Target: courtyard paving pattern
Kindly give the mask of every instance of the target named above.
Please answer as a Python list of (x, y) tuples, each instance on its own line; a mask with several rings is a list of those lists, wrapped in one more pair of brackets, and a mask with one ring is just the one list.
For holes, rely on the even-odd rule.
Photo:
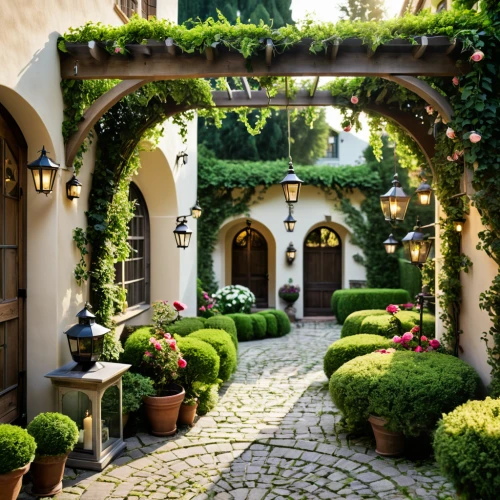
[[(101, 473), (67, 469), (64, 490), (59, 499), (103, 500), (108, 499), (161, 499), (172, 498), (203, 500), (214, 499), (221, 500), (350, 499), (440, 499), (455, 498), (451, 485), (440, 475), (436, 465), (432, 461), (414, 463), (406, 459), (391, 459), (378, 457), (370, 440), (350, 440), (337, 424), (341, 416), (331, 401), (325, 376), (322, 370), (322, 360), (328, 346), (339, 337), (340, 327), (331, 323), (305, 323), (285, 337), (240, 344), (238, 370), (223, 388), (220, 401), (216, 409), (198, 420), (195, 427), (182, 430), (172, 438), (160, 438), (141, 433), (127, 440), (127, 451)], [(31, 498), (26, 491), (21, 497)]]

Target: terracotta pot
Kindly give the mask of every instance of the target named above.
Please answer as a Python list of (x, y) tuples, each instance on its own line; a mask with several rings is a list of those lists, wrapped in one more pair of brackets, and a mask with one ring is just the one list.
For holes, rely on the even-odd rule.
[(35, 496), (42, 497), (53, 496), (61, 492), (65, 466), (68, 454), (61, 454), (63, 455), (54, 456), (36, 457), (32, 464), (30, 473), (33, 481), (32, 494)]
[(165, 395), (157, 397), (144, 397), (144, 404), (145, 408), (151, 427), (151, 431), (153, 435), (160, 436), (166, 436), (174, 434), (177, 430), (176, 423), (178, 418), (180, 406), (185, 396), (185, 392), (183, 388), (176, 384), (171, 384), (165, 392)]
[(198, 401), (194, 405), (190, 405), (182, 403), (180, 407), (179, 415), (178, 420), (178, 424), (183, 425), (194, 426), (194, 420), (196, 416), (196, 412), (198, 405)]
[(31, 463), (29, 463), (23, 467), (19, 468), (15, 470), (4, 474), (0, 474), (0, 500), (16, 500), (18, 496), (22, 486), (22, 480), (23, 476), (27, 473), (30, 468)]
[(370, 415), (368, 420), (372, 426), (376, 441), (376, 453), (382, 456), (397, 456), (403, 454), (404, 450), (404, 434), (397, 432), (392, 432), (385, 427), (388, 422), (387, 420), (381, 417)]

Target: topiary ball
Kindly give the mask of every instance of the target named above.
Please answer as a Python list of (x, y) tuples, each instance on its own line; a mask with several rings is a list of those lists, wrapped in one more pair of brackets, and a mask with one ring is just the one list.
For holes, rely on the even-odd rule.
[(145, 351), (150, 347), (150, 339), (154, 334), (154, 329), (149, 326), (145, 326), (138, 329), (128, 337), (124, 345), (124, 351), (120, 356), (120, 363), (131, 364), (133, 368), (137, 370), (142, 364)]
[(204, 323), (198, 318), (184, 318), (169, 326), (167, 329), (169, 333), (179, 335), (183, 337), (187, 336), (191, 333), (195, 331), (200, 330), (204, 328)]
[(435, 433), (433, 445), (436, 459), (443, 473), (453, 484), (460, 493), (460, 498), (471, 499), (497, 500), (500, 496), (500, 400), (487, 397), (484, 401), (470, 401), (444, 416), (439, 423)]
[(227, 332), (231, 337), (237, 350), (238, 348), (238, 342), (237, 331), (235, 323), (231, 318), (226, 316), (220, 315), (216, 315), (206, 320), (204, 328), (209, 329), (221, 329)]
[(33, 460), (35, 455), (35, 451), (37, 446), (34, 438), (24, 429), (20, 427), (8, 424), (0, 424), (0, 474), (4, 474), (25, 466)]
[(237, 367), (237, 353), (231, 338), (229, 334), (223, 330), (207, 329), (203, 329), (190, 334), (188, 338), (195, 338), (203, 341), (211, 345), (216, 350), (220, 360), (220, 367), (218, 375), (218, 378), (224, 381), (228, 380)]
[(215, 349), (209, 344), (201, 340), (189, 336), (178, 338), (177, 345), (183, 357), (187, 362), (187, 366), (182, 372), (182, 378), (189, 386), (196, 382), (200, 382), (208, 384), (214, 383), (217, 379), (220, 368), (220, 359)]
[(407, 436), (418, 436), (430, 433), (435, 427), (443, 412), (449, 412), (475, 395), (480, 378), (471, 366), (455, 357), (434, 352), (417, 353), (409, 351), (398, 351), (394, 353), (374, 353), (354, 358), (343, 365), (331, 376), (329, 386), (332, 399), (344, 416), (347, 427), (351, 430), (358, 430), (365, 427), (369, 415), (381, 416), (389, 421), (387, 428), (392, 431), (401, 432)]
[(234, 314), (228, 314), (227, 317), (231, 318), (235, 322), (237, 333), (238, 341), (248, 341), (253, 339), (254, 335), (253, 327), (253, 323), (251, 319), (249, 314), (241, 313), (236, 313)]
[(363, 310), (354, 312), (349, 315), (342, 326), (341, 334), (341, 338), (343, 338), (361, 333), (362, 333), (361, 326), (364, 319), (370, 316), (385, 316), (389, 314), (384, 310), (377, 310), (371, 309), (369, 310)]
[(34, 418), (27, 428), (29, 434), (34, 437), (37, 444), (37, 448), (36, 453), (37, 457), (65, 455), (70, 452), (78, 441), (79, 433), (77, 425), (72, 419), (65, 415), (58, 413), (49, 413), (40, 414)]
[(279, 336), (278, 331), (278, 326), (276, 318), (273, 314), (269, 313), (257, 313), (260, 314), (265, 318), (266, 322), (266, 334), (270, 337), (277, 337)]
[(359, 356), (374, 352), (378, 349), (386, 349), (394, 347), (394, 343), (390, 340), (378, 335), (362, 334), (351, 336), (339, 340), (330, 345), (324, 358), (324, 372), (329, 380), (332, 374), (346, 362)]
[(250, 319), (252, 320), (253, 326), (254, 335), (254, 339), (263, 339), (266, 335), (266, 330), (267, 326), (266, 319), (260, 314), (251, 314)]
[(275, 316), (277, 323), (278, 336), (282, 336), (289, 333), (291, 330), (291, 324), (287, 314), (283, 311), (275, 309), (270, 310), (262, 311), (257, 314), (265, 314), (269, 313)]

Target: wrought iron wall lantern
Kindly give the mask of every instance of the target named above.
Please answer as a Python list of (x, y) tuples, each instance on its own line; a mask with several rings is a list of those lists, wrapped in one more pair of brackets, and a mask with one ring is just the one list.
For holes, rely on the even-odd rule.
[(418, 203), (423, 206), (430, 205), (432, 198), (432, 190), (431, 186), (427, 183), (425, 179), (423, 179), (420, 185), (417, 187), (416, 192)]
[(293, 205), (289, 204), (289, 214), (285, 220), (283, 221), (284, 223), (285, 228), (287, 232), (293, 232), (297, 221), (294, 218), (292, 214), (292, 206)]
[(181, 152), (176, 155), (176, 163), (175, 161), (176, 166), (178, 166), (182, 160), (182, 165), (186, 165), (188, 161), (188, 153), (185, 151)]
[(178, 216), (176, 220), (176, 227), (173, 232), (175, 237), (177, 248), (185, 249), (189, 246), (192, 234), (192, 231), (187, 224), (187, 218), (192, 217), (196, 219), (200, 218), (202, 213), (202, 209), (199, 205), (199, 201), (197, 200), (194, 206), (190, 210), (190, 214)]
[(60, 166), (47, 156), (47, 152), (43, 145), (42, 147), (41, 154), (39, 158), (26, 166), (31, 170), (36, 191), (39, 193), (43, 193), (47, 195), (52, 192), (57, 172)]
[(82, 184), (76, 177), (74, 173), (72, 177), (66, 184), (66, 190), (67, 198), (70, 200), (76, 199), (80, 198), (82, 186)]
[(399, 242), (394, 238), (392, 232), (389, 236), (383, 243), (387, 254), (394, 254), (399, 246)]
[(420, 267), (426, 262), (432, 247), (433, 241), (421, 232), (422, 226), (421, 228), (419, 217), (417, 220), (414, 230), (410, 232), (403, 238), (402, 242), (406, 258), (413, 264)]
[(291, 264), (294, 262), (296, 256), (296, 252), (297, 252), (293, 245), (292, 241), (287, 248), (286, 251), (286, 255), (287, 261), (290, 265)]
[(462, 233), (466, 219), (462, 218), (461, 218), (453, 221), (453, 225), (456, 232), (461, 233)]

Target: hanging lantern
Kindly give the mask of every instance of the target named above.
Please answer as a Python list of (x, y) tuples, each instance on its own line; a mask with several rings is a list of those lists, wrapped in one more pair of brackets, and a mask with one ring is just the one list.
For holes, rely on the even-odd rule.
[(394, 254), (396, 251), (399, 244), (399, 242), (394, 238), (392, 233), (391, 233), (388, 238), (383, 242), (387, 254)]
[(296, 255), (296, 250), (294, 247), (292, 241), (287, 248), (286, 252), (287, 262), (290, 264), (292, 264), (295, 259)]
[(175, 238), (176, 240), (177, 248), (181, 248), (186, 249), (189, 245), (192, 233), (192, 230), (188, 226), (186, 217), (182, 216), (177, 218), (177, 225), (174, 231)]
[(281, 182), (286, 202), (289, 203), (295, 203), (298, 201), (300, 193), (300, 188), (303, 181), (298, 178), (294, 171), (293, 164), (291, 160), (289, 163), (289, 169), (287, 174)]
[(66, 187), (67, 197), (68, 199), (72, 200), (76, 198), (80, 198), (82, 186), (82, 183), (77, 179), (75, 175), (73, 175), (71, 179), (66, 183)]
[(199, 205), (199, 201), (197, 200), (195, 205), (191, 208), (191, 213), (193, 218), (196, 219), (200, 218), (202, 213), (202, 209)]
[(52, 192), (57, 172), (60, 166), (57, 164), (47, 156), (47, 152), (43, 145), (42, 147), (41, 154), (39, 158), (28, 165), (28, 169), (32, 171), (33, 180), (35, 185), (35, 188), (38, 193), (43, 193), (47, 195)]
[(416, 191), (418, 202), (421, 205), (430, 205), (432, 197), (432, 189), (430, 185), (429, 185), (424, 179), (418, 187), (417, 187)]
[(402, 241), (403, 246), (406, 258), (414, 265), (421, 266), (426, 262), (432, 246), (432, 240), (427, 238), (421, 231), (419, 218), (417, 220), (417, 224), (413, 231), (408, 233)]
[(285, 228), (287, 232), (293, 232), (297, 221), (294, 218), (292, 214), (292, 207), (293, 206), (289, 205), (289, 214), (287, 218), (283, 221), (284, 223)]
[(456, 232), (461, 233), (463, 230), (464, 225), (466, 221), (464, 218), (460, 218), (453, 221), (454, 228)]
[(410, 198), (403, 190), (398, 180), (398, 175), (394, 174), (394, 179), (392, 183), (393, 187), (386, 193), (380, 197), (381, 207), (386, 221), (394, 222), (395, 221), (403, 221), (409, 204)]

